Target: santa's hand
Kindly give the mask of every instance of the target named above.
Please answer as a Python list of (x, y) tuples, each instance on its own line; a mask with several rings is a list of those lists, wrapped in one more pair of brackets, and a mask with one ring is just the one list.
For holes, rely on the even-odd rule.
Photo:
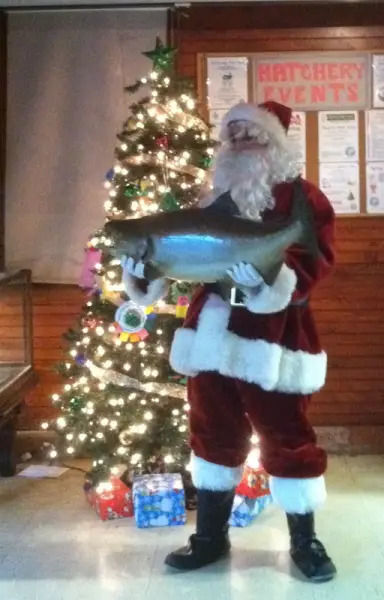
[(125, 257), (121, 262), (123, 270), (123, 275), (130, 275), (140, 279), (145, 279), (144, 272), (145, 264), (140, 261), (135, 263), (134, 259), (131, 257)]
[(229, 269), (227, 273), (236, 284), (244, 287), (255, 288), (263, 285), (264, 281), (262, 277), (254, 267), (249, 263), (244, 263), (244, 262), (236, 265)]

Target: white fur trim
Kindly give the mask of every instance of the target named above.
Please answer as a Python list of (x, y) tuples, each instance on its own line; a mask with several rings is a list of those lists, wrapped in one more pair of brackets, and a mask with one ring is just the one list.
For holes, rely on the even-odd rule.
[(199, 457), (192, 453), (191, 458), (191, 468), (192, 480), (196, 488), (199, 489), (214, 491), (227, 491), (231, 490), (239, 484), (242, 478), (243, 470), (243, 465), (236, 467), (229, 467), (216, 464), (207, 461)]
[(142, 306), (148, 306), (153, 304), (160, 300), (167, 294), (169, 287), (169, 282), (164, 278), (155, 279), (148, 284), (147, 291), (145, 294), (138, 286), (138, 279), (132, 275), (128, 274), (125, 274), (123, 281), (126, 292), (131, 300)]
[(325, 383), (327, 364), (327, 358), (324, 352), (313, 354), (303, 351), (293, 351), (276, 344), (261, 340), (252, 340), (243, 338), (227, 330), (231, 307), (212, 294), (200, 313), (197, 331), (183, 327), (177, 331), (171, 348), (170, 361), (172, 367), (175, 371), (188, 376), (201, 372), (216, 371), (223, 375), (256, 384), (268, 391), (276, 390), (287, 393), (310, 394), (320, 389)]
[(286, 478), (270, 476), (270, 488), (273, 499), (286, 513), (293, 514), (305, 514), (314, 511), (326, 501), (327, 495), (324, 476), (300, 479)]
[(278, 117), (273, 114), (263, 107), (257, 106), (249, 103), (241, 102), (231, 108), (223, 118), (220, 131), (220, 137), (221, 141), (226, 141), (228, 137), (227, 128), (230, 122), (238, 120), (247, 120), (257, 125), (266, 132), (282, 147), (287, 147), (287, 135), (285, 130)]
[(248, 292), (245, 291), (247, 298), (245, 302), (246, 307), (253, 313), (264, 314), (270, 314), (279, 312), (285, 309), (291, 301), (292, 295), (295, 290), (297, 283), (297, 277), (295, 271), (289, 268), (287, 265), (283, 264), (282, 268), (272, 286), (265, 285), (258, 293), (252, 294), (252, 290)]

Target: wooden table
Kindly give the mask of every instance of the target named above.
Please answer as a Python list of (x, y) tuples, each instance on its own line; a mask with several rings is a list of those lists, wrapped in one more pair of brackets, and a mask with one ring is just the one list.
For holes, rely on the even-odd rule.
[(17, 418), (25, 398), (27, 394), (38, 381), (33, 366), (33, 346), (31, 287), (31, 272), (24, 270), (13, 274), (0, 275), (0, 314), (3, 320), (9, 324), (9, 328), (0, 340), (0, 476), (6, 477), (14, 475), (16, 470), (15, 445)]

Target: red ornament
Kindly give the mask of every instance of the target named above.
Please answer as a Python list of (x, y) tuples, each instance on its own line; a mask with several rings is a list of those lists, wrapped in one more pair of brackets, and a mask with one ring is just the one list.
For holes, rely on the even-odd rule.
[(83, 327), (87, 327), (91, 329), (95, 328), (96, 326), (100, 324), (101, 321), (98, 319), (92, 316), (86, 316), (82, 321)]
[(165, 136), (163, 136), (156, 138), (156, 145), (157, 145), (161, 148), (168, 148), (168, 138), (165, 134)]

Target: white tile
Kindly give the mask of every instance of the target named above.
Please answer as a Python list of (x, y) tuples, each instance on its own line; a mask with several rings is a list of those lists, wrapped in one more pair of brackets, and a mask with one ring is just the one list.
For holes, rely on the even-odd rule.
[(17, 479), (0, 480), (0, 597), (9, 600), (176, 600), (285, 600), (384, 600), (384, 510), (384, 457), (336, 457), (331, 459), (327, 479), (330, 500), (316, 518), (318, 533), (336, 562), (339, 572), (336, 580), (324, 585), (312, 585), (297, 578), (288, 557), (288, 538), (285, 517), (277, 507), (269, 507), (250, 528), (231, 530), (233, 546), (231, 559), (192, 573), (174, 573), (163, 564), (168, 552), (184, 544), (193, 530), (194, 513), (189, 515), (189, 523), (185, 527), (138, 530), (132, 518), (102, 523), (85, 502), (82, 490), (82, 475), (72, 471), (56, 481), (28, 481)]

